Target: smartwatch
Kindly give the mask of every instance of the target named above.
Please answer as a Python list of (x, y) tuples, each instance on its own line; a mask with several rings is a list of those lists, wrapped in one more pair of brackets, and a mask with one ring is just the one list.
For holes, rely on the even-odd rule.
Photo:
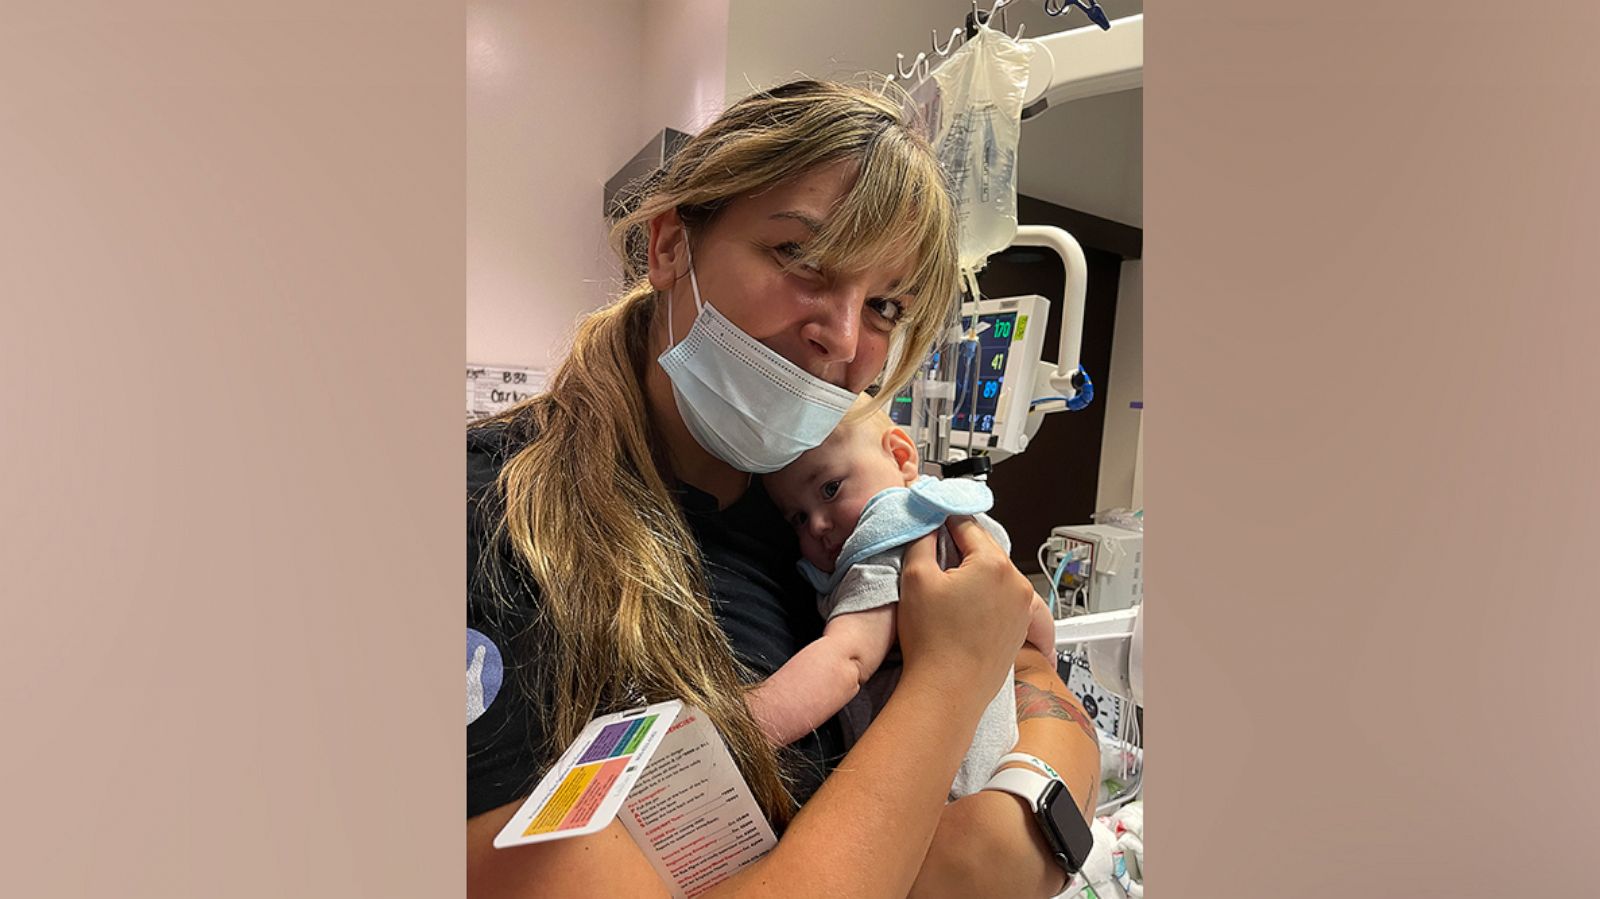
[(981, 789), (1011, 793), (1023, 799), (1031, 809), (1047, 845), (1070, 877), (1083, 867), (1093, 847), (1094, 837), (1063, 780), (1026, 768), (1013, 767), (997, 771)]

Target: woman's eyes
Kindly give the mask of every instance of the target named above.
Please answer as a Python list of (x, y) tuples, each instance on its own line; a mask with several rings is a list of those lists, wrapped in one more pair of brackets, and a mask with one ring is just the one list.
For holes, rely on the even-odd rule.
[[(866, 306), (872, 310), (880, 321), (891, 325), (897, 323), (905, 313), (905, 304), (898, 300), (887, 298), (874, 298), (867, 301)], [(773, 249), (788, 263), (794, 263), (802, 257), (804, 252), (803, 248), (799, 243), (790, 241), (778, 245)], [(811, 263), (800, 263), (798, 268), (811, 277), (820, 277), (824, 274), (819, 267)]]
[(904, 306), (899, 300), (880, 298), (876, 298), (868, 301), (867, 305), (885, 321), (891, 323), (897, 323), (904, 313)]
[[(774, 249), (790, 263), (800, 259), (803, 254), (803, 248), (797, 242), (785, 242)], [(822, 270), (813, 263), (801, 263), (799, 267), (805, 271), (814, 275), (820, 275)]]
[(821, 489), (824, 499), (829, 500), (833, 499), (837, 494), (842, 484), (842, 479), (829, 481), (823, 484)]

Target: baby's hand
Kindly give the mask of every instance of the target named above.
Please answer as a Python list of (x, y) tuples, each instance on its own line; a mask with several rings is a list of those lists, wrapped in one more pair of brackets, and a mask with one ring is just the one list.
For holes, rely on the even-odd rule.
[(1030, 611), (1030, 619), (1025, 643), (1031, 645), (1048, 659), (1055, 659), (1055, 633), (1054, 620), (1045, 601), (1035, 593)]

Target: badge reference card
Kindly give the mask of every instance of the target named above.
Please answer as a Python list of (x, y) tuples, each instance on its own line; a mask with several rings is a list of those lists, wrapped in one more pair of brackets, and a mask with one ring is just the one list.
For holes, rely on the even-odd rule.
[(597, 718), (588, 725), (493, 841), (497, 849), (596, 833), (618, 816), (661, 878), (679, 899), (690, 899), (763, 856), (777, 840), (713, 725), (697, 710), (673, 701)]

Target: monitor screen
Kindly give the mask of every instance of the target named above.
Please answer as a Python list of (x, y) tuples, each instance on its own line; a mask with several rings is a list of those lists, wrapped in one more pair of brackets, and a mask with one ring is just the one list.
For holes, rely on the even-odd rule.
[[(978, 433), (992, 433), (994, 416), (997, 409), (1017, 317), (1016, 311), (982, 314), (979, 321), (977, 360), (979, 365), (977, 406), (974, 411)], [(971, 395), (967, 387), (971, 377), (972, 362), (970, 346), (963, 353), (962, 345), (958, 345), (956, 400), (951, 428), (958, 431), (970, 430), (967, 422)], [(888, 412), (892, 420), (903, 427), (910, 427), (912, 417), (912, 390), (908, 384), (891, 402)], [(962, 317), (962, 329), (969, 327), (971, 319), (970, 315)], [(932, 363), (937, 364), (937, 350)]]
[[(951, 430), (969, 430), (979, 433), (991, 433), (1002, 387), (1017, 315), (1015, 310), (981, 315), (979, 319), (977, 358), (973, 360), (970, 348), (957, 361), (956, 394)], [(972, 406), (972, 364), (977, 364), (976, 405)], [(970, 326), (971, 316), (963, 316), (962, 328)], [(968, 420), (969, 411), (973, 421)]]
[(912, 415), (912, 393), (909, 385), (893, 398), (888, 410), (891, 420), (902, 427), (910, 427)]

